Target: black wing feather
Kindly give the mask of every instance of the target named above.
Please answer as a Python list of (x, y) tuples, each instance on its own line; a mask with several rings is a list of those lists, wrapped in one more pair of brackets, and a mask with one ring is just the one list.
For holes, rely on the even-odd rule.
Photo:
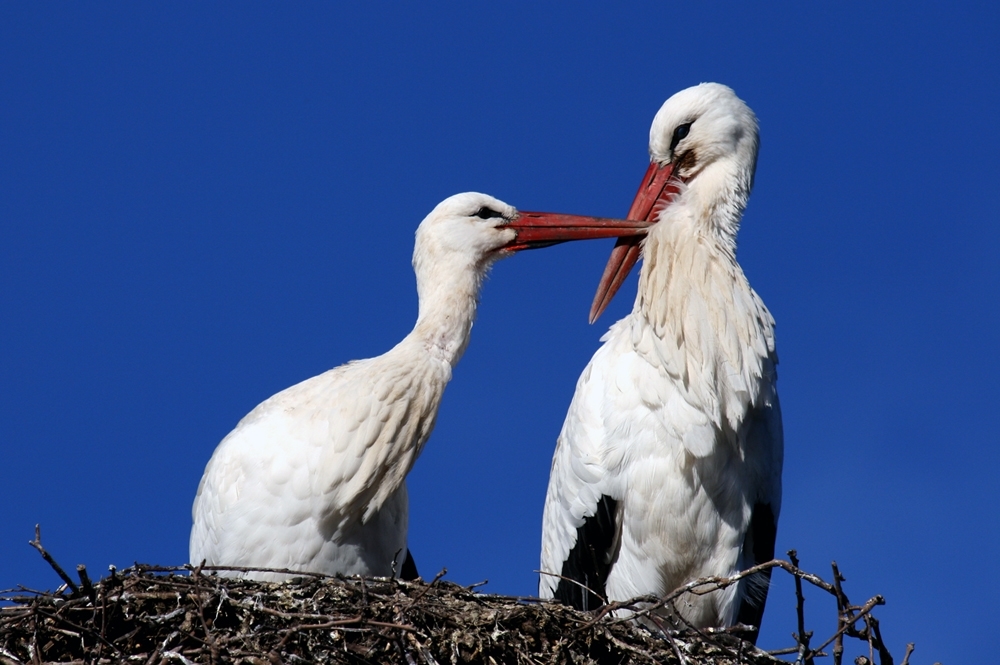
[(399, 578), (405, 581), (411, 581), (417, 579), (419, 576), (411, 551), (407, 548), (406, 558), (401, 568)]
[[(755, 565), (773, 560), (776, 535), (776, 519), (771, 505), (759, 503), (754, 505), (748, 530), (744, 542), (744, 551), (751, 551)], [(737, 617), (737, 621), (747, 626), (752, 626), (757, 629), (749, 636), (748, 641), (756, 643), (765, 607), (766, 599), (771, 576), (771, 568), (753, 574), (742, 581), (741, 603)]]
[(561, 578), (553, 596), (562, 603), (584, 611), (595, 609), (604, 604), (606, 582), (613, 563), (614, 554), (613, 549), (617, 540), (618, 527), (617, 501), (606, 495), (600, 499), (594, 516), (585, 519), (584, 524), (578, 529), (576, 543), (563, 564), (561, 574), (565, 579)]

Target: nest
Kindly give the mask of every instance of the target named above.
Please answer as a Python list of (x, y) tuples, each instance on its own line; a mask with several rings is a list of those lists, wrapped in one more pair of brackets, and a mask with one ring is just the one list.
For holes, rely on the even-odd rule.
[(5, 597), (15, 604), (0, 608), (0, 662), (9, 663), (177, 663), (365, 663), (438, 664), (639, 663), (772, 664), (778, 661), (731, 634), (659, 634), (634, 622), (582, 613), (556, 603), (513, 597), (478, 594), (470, 588), (437, 579), (429, 583), (380, 578), (339, 578), (306, 575), (285, 583), (266, 583), (139, 565), (120, 573), (114, 572), (95, 585), (81, 585), (76, 594), (27, 592)]
[[(385, 578), (334, 577), (288, 570), (135, 566), (92, 583), (84, 566), (78, 566), (79, 584), (75, 583), (43, 548), (38, 527), (33, 545), (65, 583), (54, 593), (22, 588), (0, 594), (0, 665), (55, 663), (238, 664), (329, 663), (431, 665), (488, 664), (531, 665), (655, 663), (683, 665), (775, 665), (779, 654), (795, 654), (797, 664), (810, 665), (831, 646), (834, 665), (842, 665), (845, 637), (865, 642), (870, 657), (858, 656), (856, 663), (894, 665), (871, 610), (885, 602), (879, 595), (859, 606), (850, 603), (842, 587), (843, 577), (834, 562), (832, 584), (799, 568), (795, 550), (788, 552), (791, 561), (773, 560), (730, 577), (697, 579), (663, 597), (645, 597), (607, 604), (593, 613), (580, 612), (554, 602), (532, 598), (478, 594), (474, 589), (441, 580), (445, 570), (429, 583)], [(798, 627), (795, 647), (764, 653), (739, 637), (753, 630), (743, 626), (720, 629), (696, 629), (670, 610), (681, 595), (713, 593), (761, 570), (782, 570), (795, 577)], [(805, 630), (803, 582), (824, 590), (837, 600), (838, 632), (817, 647), (809, 645), (814, 632)], [(287, 582), (273, 583), (218, 576), (215, 572), (249, 572), (255, 570), (298, 575)], [(907, 665), (914, 645), (908, 644), (902, 665)]]

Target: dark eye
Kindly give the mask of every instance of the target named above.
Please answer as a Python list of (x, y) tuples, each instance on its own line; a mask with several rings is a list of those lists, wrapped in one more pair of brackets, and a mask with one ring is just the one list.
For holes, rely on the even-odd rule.
[(485, 206), (483, 206), (473, 215), (483, 219), (487, 219), (503, 217), (503, 213), (501, 212)]
[(677, 127), (674, 131), (670, 147), (671, 153), (675, 149), (679, 142), (685, 138), (688, 134), (692, 123), (688, 122)]

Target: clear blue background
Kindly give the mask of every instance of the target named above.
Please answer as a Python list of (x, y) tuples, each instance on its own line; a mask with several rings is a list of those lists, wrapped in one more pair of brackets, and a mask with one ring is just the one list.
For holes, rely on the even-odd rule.
[[(44, 543), (66, 567), (85, 562), (95, 576), (112, 564), (186, 562), (191, 502), (203, 468), (217, 442), (257, 403), (280, 389), (346, 361), (380, 354), (409, 332), (417, 312), (410, 257), (416, 224), (444, 197), (465, 190), (485, 191), (521, 208), (616, 216), (624, 214), (644, 169), (649, 122), (667, 96), (702, 80), (728, 83), (757, 112), (763, 130), (757, 182), (740, 236), (739, 260), (777, 319), (787, 453), (778, 549), (798, 548), (804, 566), (829, 578), (829, 561), (841, 563), (853, 601), (884, 593), (882, 629), (899, 662), (906, 640), (918, 642), (913, 662), (984, 662), (993, 658), (1000, 535), (997, 444), (1000, 199), (1000, 18), (995, 3), (786, 3), (738, 10), (724, 3), (522, 4), (500, 8), (484, 4), (328, 4), (190, 3), (0, 5), (0, 511), (0, 586), (55, 587), (59, 580), (26, 543), (41, 522)], [(607, 326), (631, 308), (635, 277), (598, 325), (587, 326), (586, 314), (610, 241), (526, 253), (497, 265), (486, 287), (472, 342), (444, 398), (437, 429), (410, 477), (412, 548), (426, 577), (447, 566), (449, 579), (468, 584), (489, 578), (488, 591), (527, 595), (535, 591), (541, 510), (552, 449), (576, 380)], [(782, 574), (772, 590), (761, 643), (786, 646), (795, 627), (791, 583)], [(832, 602), (814, 594), (806, 605), (809, 624), (823, 639), (835, 629)]]

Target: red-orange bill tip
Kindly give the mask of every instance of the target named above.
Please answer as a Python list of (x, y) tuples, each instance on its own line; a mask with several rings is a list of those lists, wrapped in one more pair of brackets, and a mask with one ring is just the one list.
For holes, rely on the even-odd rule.
[[(614, 248), (600, 280), (591, 309), (589, 319), (592, 325), (606, 309), (640, 257), (640, 237), (621, 237)], [(629, 210), (628, 218), (644, 220), (652, 224), (658, 211), (657, 202), (669, 203), (678, 190), (671, 178), (674, 166), (670, 163), (662, 166), (653, 161), (645, 173)]]
[(635, 237), (624, 237), (619, 239), (612, 251), (609, 261), (601, 278), (589, 315), (589, 323), (593, 324), (603, 313), (627, 277), (633, 267), (637, 262), (641, 254), (640, 247), (641, 238)]

